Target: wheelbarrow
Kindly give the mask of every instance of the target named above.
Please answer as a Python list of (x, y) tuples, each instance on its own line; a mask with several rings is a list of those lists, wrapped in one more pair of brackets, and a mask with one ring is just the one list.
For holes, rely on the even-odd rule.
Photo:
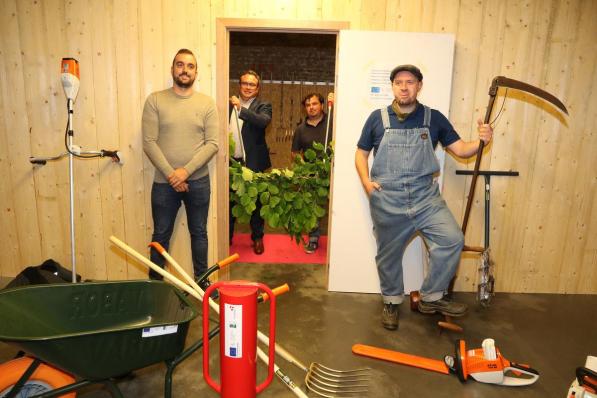
[[(164, 361), (167, 366), (164, 397), (171, 397), (172, 372), (177, 365), (202, 346), (202, 339), (184, 351), (185, 342), (190, 322), (199, 314), (184, 294), (171, 285), (161, 281), (141, 280), (97, 282), (70, 284), (36, 285), (0, 291), (0, 341), (16, 346), (30, 356), (22, 358), (0, 365), (0, 397), (26, 396), (31, 397), (53, 397), (70, 393), (69, 397), (76, 396), (73, 392), (84, 386), (95, 383), (103, 383), (115, 397), (123, 397), (113, 379), (144, 367)], [(40, 392), (17, 395), (17, 390), (31, 389), (32, 379)], [(210, 338), (220, 331), (216, 327), (210, 334)]]

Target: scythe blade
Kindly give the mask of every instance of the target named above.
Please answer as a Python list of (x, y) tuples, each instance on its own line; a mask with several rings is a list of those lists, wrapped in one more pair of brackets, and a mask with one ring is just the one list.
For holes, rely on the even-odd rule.
[(502, 76), (498, 76), (494, 78), (492, 84), (492, 88), (490, 88), (490, 96), (491, 94), (491, 90), (495, 85), (497, 90), (498, 87), (503, 87), (510, 88), (530, 93), (543, 99), (551, 103), (557, 107), (562, 111), (567, 114), (568, 114), (567, 108), (565, 106), (558, 98), (548, 92), (537, 87), (520, 81)]

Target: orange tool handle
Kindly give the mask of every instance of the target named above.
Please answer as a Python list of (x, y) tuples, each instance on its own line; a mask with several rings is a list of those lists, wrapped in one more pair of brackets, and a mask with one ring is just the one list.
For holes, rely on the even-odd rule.
[[(286, 293), (290, 290), (289, 285), (286, 283), (271, 290), (275, 296), (278, 296), (284, 293)], [(259, 302), (264, 302), (269, 300), (269, 296), (267, 293), (263, 293), (258, 297)]]
[(222, 269), (228, 265), (238, 260), (240, 257), (238, 253), (235, 253), (224, 259), (219, 261), (218, 260), (217, 265), (218, 265), (220, 269)]
[(155, 249), (158, 253), (162, 254), (166, 252), (166, 251), (160, 243), (156, 242), (152, 242), (148, 244), (148, 247), (151, 247)]
[(451, 322), (443, 321), (438, 321), (438, 325), (443, 328), (448, 330), (461, 333), (463, 332), (463, 328)]
[(437, 372), (445, 374), (449, 374), (449, 370), (443, 361), (422, 357), (384, 349), (376, 347), (359, 344), (354, 344), (351, 351), (356, 354), (372, 358), (379, 359), (419, 368)]

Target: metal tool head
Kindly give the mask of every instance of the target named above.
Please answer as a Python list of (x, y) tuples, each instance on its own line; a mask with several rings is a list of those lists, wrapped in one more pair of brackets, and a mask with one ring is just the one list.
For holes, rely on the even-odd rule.
[(322, 397), (362, 397), (367, 395), (369, 388), (369, 384), (371, 369), (367, 368), (348, 370), (339, 370), (327, 367), (319, 363), (313, 362), (310, 366), (305, 379), (306, 386), (311, 391)]
[(513, 79), (502, 76), (498, 76), (493, 79), (492, 84), (490, 88), (490, 95), (492, 95), (492, 90), (495, 90), (497, 93), (497, 88), (501, 87), (514, 89), (530, 93), (543, 99), (549, 102), (559, 108), (564, 113), (568, 114), (567, 108), (565, 106), (558, 98), (546, 91), (530, 84)]

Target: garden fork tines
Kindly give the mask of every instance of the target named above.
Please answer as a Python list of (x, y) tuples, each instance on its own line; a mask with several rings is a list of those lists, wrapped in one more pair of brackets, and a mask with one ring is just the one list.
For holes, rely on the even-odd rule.
[(319, 363), (313, 362), (307, 370), (307, 374), (305, 378), (305, 384), (309, 390), (323, 397), (362, 397), (367, 395), (371, 368), (365, 368), (349, 370), (339, 370), (327, 367)]

